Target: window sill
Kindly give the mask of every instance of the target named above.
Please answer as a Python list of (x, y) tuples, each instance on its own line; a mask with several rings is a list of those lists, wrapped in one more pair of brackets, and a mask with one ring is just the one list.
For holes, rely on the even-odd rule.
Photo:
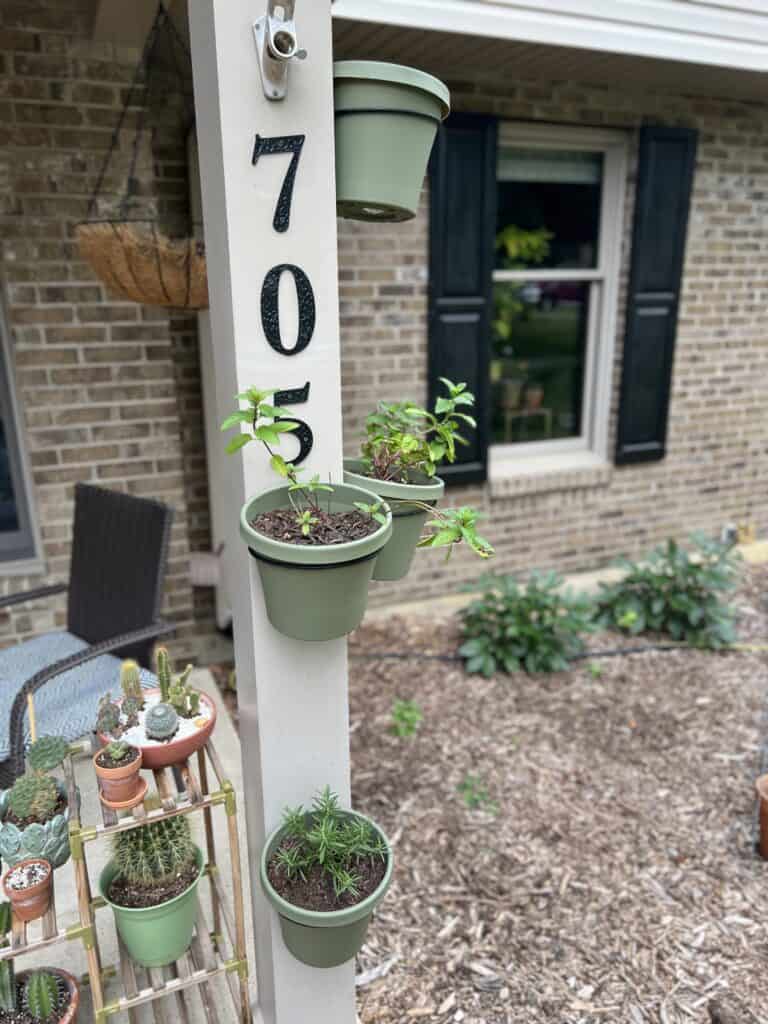
[(46, 564), (43, 558), (32, 558), (23, 560), (0, 562), (0, 578), (5, 577), (31, 577), (46, 574)]
[(492, 450), (490, 463), (489, 482), (491, 498), (499, 498), (607, 486), (612, 478), (612, 465), (598, 455), (588, 451), (564, 452), (535, 456), (499, 454), (495, 456)]

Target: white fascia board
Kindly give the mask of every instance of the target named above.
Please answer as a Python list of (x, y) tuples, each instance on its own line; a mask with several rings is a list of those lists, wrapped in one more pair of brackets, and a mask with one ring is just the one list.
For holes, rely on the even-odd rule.
[(768, 71), (768, 14), (755, 13), (754, 8), (682, 0), (335, 0), (334, 17), (422, 29), (561, 46), (763, 72)]

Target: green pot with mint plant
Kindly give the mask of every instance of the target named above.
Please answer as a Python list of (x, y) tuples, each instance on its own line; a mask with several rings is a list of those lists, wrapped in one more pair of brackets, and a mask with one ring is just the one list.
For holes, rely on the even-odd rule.
[(346, 635), (361, 623), (367, 604), (367, 594), (376, 558), (392, 534), (391, 510), (371, 491), (349, 484), (324, 484), (315, 476), (309, 480), (299, 480), (300, 471), (275, 451), (282, 434), (296, 429), (297, 424), (266, 400), (275, 393), (252, 388), (237, 398), (246, 402), (249, 408), (235, 412), (222, 423), (223, 430), (246, 425), (248, 433), (239, 432), (226, 447), (229, 454), (240, 450), (253, 440), (260, 443), (268, 452), (272, 469), (286, 483), (250, 499), (241, 510), (240, 533), (258, 567), (269, 621), (281, 634), (304, 641), (323, 641)]
[(0, 858), (10, 867), (30, 858), (45, 859), (54, 869), (62, 866), (70, 858), (69, 827), (70, 812), (67, 790), (62, 780), (50, 774), (63, 763), (69, 748), (67, 741), (57, 736), (42, 736), (30, 746), (27, 756), (28, 764), (27, 771), (15, 781), (12, 787), (0, 792)]
[(203, 854), (192, 840), (188, 819), (184, 816), (176, 816), (118, 833), (113, 838), (113, 857), (101, 873), (99, 886), (102, 896), (113, 912), (117, 930), (131, 958), (143, 967), (163, 967), (175, 962), (187, 951), (192, 941), (198, 910), (198, 887), (204, 868)]
[(311, 967), (332, 968), (351, 960), (362, 947), (373, 912), (384, 897), (391, 882), (393, 866), (392, 850), (385, 834), (373, 821), (356, 812), (341, 810), (336, 796), (327, 786), (315, 799), (309, 812), (300, 806), (285, 812), (283, 824), (271, 834), (263, 849), (260, 866), (261, 884), (268, 900), (278, 914), (284, 943), (295, 958)]
[(377, 557), (373, 575), (374, 580), (399, 580), (408, 574), (417, 547), (447, 547), (449, 555), (454, 544), (464, 542), (483, 559), (493, 554), (493, 548), (477, 533), (476, 524), (480, 514), (470, 507), (442, 510), (436, 506), (444, 494), (445, 484), (435, 473), (440, 462), (454, 463), (458, 447), (468, 443), (461, 432), (466, 426), (474, 430), (476, 423), (470, 412), (475, 400), (464, 384), (440, 378), (446, 393), (436, 399), (433, 413), (410, 401), (389, 404), (383, 403), (366, 419), (366, 438), (361, 447), (361, 458), (345, 460), (345, 481), (372, 491), (391, 508), (393, 520), (392, 536)]

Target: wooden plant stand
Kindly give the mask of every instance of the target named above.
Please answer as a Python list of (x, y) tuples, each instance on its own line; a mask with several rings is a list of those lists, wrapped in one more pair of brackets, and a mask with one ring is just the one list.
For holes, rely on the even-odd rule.
[[(143, 802), (122, 818), (102, 804), (103, 823), (89, 826), (81, 822), (71, 755), (86, 752), (88, 744), (73, 747), (64, 766), (70, 809), (70, 842), (75, 876), (80, 923), (64, 930), (58, 927), (54, 899), (41, 924), (41, 936), (29, 939), (26, 926), (14, 919), (11, 946), (0, 948), (0, 960), (75, 939), (83, 940), (88, 964), (88, 976), (96, 1024), (104, 1024), (111, 1015), (127, 1012), (130, 1024), (138, 1024), (137, 1008), (151, 1003), (156, 1024), (170, 1024), (177, 1019), (186, 1024), (190, 1021), (190, 997), (197, 992), (208, 1024), (221, 1024), (222, 1016), (211, 981), (224, 976), (231, 995), (237, 1019), (243, 1024), (251, 1024), (242, 876), (235, 791), (224, 774), (212, 741), (194, 757), (172, 769), (154, 770), (156, 793), (149, 791)], [(142, 968), (135, 964), (119, 941), (119, 964), (102, 968), (95, 917), (97, 911), (107, 906), (103, 899), (92, 895), (85, 845), (121, 831), (178, 815), (201, 813), (205, 832), (206, 865), (203, 872), (210, 882), (212, 928), (200, 907), (192, 946), (176, 963), (167, 968)], [(227, 895), (217, 866), (212, 810), (222, 805), (226, 815), (234, 898)], [(115, 977), (122, 988), (118, 998), (105, 1002), (104, 985)], [(212, 792), (209, 787), (209, 764), (218, 785)], [(173, 1004), (165, 1002), (166, 997), (173, 997)]]

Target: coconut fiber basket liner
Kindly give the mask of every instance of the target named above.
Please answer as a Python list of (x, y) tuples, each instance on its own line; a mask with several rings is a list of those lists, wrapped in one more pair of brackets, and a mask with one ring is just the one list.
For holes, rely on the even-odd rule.
[(205, 250), (202, 240), (191, 237), (176, 240), (168, 238), (153, 223), (145, 224), (116, 221), (97, 221), (79, 224), (76, 231), (81, 254), (98, 276), (113, 292), (126, 299), (142, 304), (198, 310), (209, 307)]

